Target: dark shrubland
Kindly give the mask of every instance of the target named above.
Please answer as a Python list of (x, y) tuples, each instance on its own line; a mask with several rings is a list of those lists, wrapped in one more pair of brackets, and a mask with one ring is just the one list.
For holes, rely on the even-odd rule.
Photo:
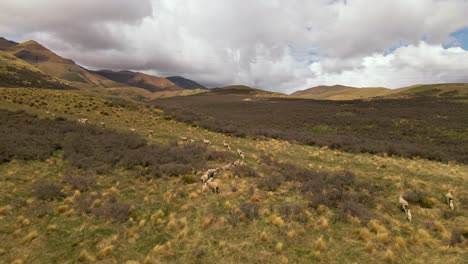
[[(158, 177), (163, 175), (174, 176), (182, 175), (206, 167), (206, 159), (231, 159), (230, 155), (219, 152), (210, 153), (205, 146), (198, 144), (185, 144), (179, 145), (175, 142), (165, 145), (148, 144), (144, 139), (132, 133), (124, 133), (103, 129), (89, 125), (80, 125), (74, 122), (63, 119), (41, 119), (23, 112), (11, 112), (0, 110), (0, 162), (7, 162), (14, 159), (21, 160), (44, 160), (48, 158), (57, 150), (63, 150), (63, 157), (75, 167), (87, 171), (93, 171), (99, 173), (105, 173), (118, 166), (130, 169), (138, 167), (146, 168), (142, 172)], [(92, 186), (92, 179), (81, 176), (68, 175), (65, 179), (66, 183), (77, 189), (85, 190)]]
[(309, 145), (329, 147), (355, 153), (383, 153), (405, 157), (422, 157), (430, 160), (468, 162), (468, 143), (466, 115), (468, 104), (455, 102), (445, 98), (418, 97), (411, 99), (376, 100), (368, 101), (329, 101), (277, 98), (263, 98), (258, 100), (242, 101), (246, 96), (224, 94), (226, 95), (202, 95), (156, 99), (153, 104), (164, 110), (169, 118), (196, 125), (215, 131), (242, 137), (269, 138), (281, 139)]
[[(279, 162), (268, 156), (264, 156), (261, 161), (272, 171), (277, 173), (283, 176), (271, 176), (263, 178), (259, 182), (259, 187), (268, 189), (277, 188), (281, 183), (283, 178), (286, 181), (295, 181), (300, 183), (300, 191), (306, 198), (310, 207), (317, 208), (322, 205), (332, 208), (339, 209), (339, 217), (336, 219), (344, 221), (350, 216), (359, 218), (364, 224), (376, 216), (371, 209), (374, 202), (373, 196), (381, 191), (374, 186), (367, 182), (362, 180), (358, 181), (352, 172), (346, 171), (335, 173), (324, 171), (312, 170), (301, 168), (289, 163)], [(296, 205), (295, 207), (281, 207), (279, 211), (282, 216), (287, 219), (292, 215), (299, 219), (304, 219), (301, 207)]]

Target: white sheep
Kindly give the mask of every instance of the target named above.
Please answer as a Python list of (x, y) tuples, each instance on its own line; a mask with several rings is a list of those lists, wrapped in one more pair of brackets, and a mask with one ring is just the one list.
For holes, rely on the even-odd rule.
[(219, 188), (218, 184), (211, 179), (209, 180), (204, 184), (202, 188), (202, 192), (204, 192), (204, 191), (209, 189), (210, 190), (214, 193), (219, 193)]
[(194, 145), (195, 141), (194, 139), (190, 139), (189, 141), (192, 145), (193, 143)]
[(213, 143), (209, 140), (205, 139), (203, 139), (203, 143), (209, 145), (211, 145)]
[(399, 203), (401, 207), (402, 210), (407, 214), (409, 203), (405, 200), (401, 194), (399, 196)]
[(214, 169), (209, 169), (202, 175), (200, 179), (201, 179), (202, 183), (206, 183), (209, 180), (213, 178), (214, 178), (215, 174), (218, 170), (218, 168)]
[(136, 129), (134, 128), (130, 128), (131, 133), (132, 132), (136, 132)]
[(182, 136), (179, 138), (183, 141), (188, 141), (188, 138), (183, 136)]
[(106, 123), (104, 122), (100, 122), (100, 124), (104, 129), (106, 127)]
[(243, 152), (238, 148), (237, 151), (238, 156), (239, 154), (239, 158), (243, 161), (245, 158), (245, 156)]
[(407, 218), (409, 222), (412, 222), (412, 215), (410, 209), (407, 209)]
[(447, 203), (449, 206), (452, 212), (453, 211), (454, 211), (453, 195), (453, 191), (451, 190), (449, 190), (449, 192), (445, 194), (445, 196)]
[(148, 130), (149, 135), (152, 135), (150, 136), (154, 135), (154, 130), (150, 130), (152, 129)]
[(230, 150), (231, 150), (231, 148), (229, 144), (225, 141), (224, 140), (223, 145), (224, 147)]

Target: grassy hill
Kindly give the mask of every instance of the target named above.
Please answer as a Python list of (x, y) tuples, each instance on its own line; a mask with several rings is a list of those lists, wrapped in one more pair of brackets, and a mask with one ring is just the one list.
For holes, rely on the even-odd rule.
[(64, 81), (53, 77), (47, 74), (33, 66), (17, 58), (9, 53), (0, 50), (0, 85), (4, 87), (35, 87), (55, 89), (74, 89)]
[(67, 81), (72, 86), (81, 88), (94, 87), (107, 87), (120, 86), (112, 81), (101, 76), (92, 74), (87, 70), (76, 64), (72, 60), (63, 58), (43, 46), (37, 42), (32, 40), (31, 40), (12, 46), (5, 50), (16, 57), (36, 67), (43, 72), (57, 78)]
[(127, 71), (117, 71), (105, 70), (93, 71), (96, 74), (117, 82), (125, 84), (131, 86), (142, 88), (151, 92), (164, 91), (176, 91), (183, 90), (183, 88), (178, 86), (171, 81), (165, 78), (155, 76), (137, 72)]
[(339, 85), (335, 85), (333, 86), (319, 86), (311, 88), (305, 90), (297, 91), (291, 94), (292, 97), (298, 97), (311, 99), (326, 100), (346, 100), (365, 99), (374, 97), (381, 96), (391, 93), (392, 90), (385, 88), (358, 88)]
[(388, 98), (403, 98), (426, 97), (451, 98), (464, 98), (468, 97), (468, 84), (460, 83), (455, 83), (451, 84), (442, 84), (422, 85), (418, 85), (397, 89), (393, 91), (389, 94), (383, 97)]
[[(221, 261), (229, 263), (354, 263), (462, 263), (467, 256), (468, 192), (466, 186), (468, 165), (460, 163), (442, 163), (427, 160), (351, 153), (269, 139), (262, 140), (234, 137), (177, 122), (161, 111), (147, 106), (111, 98), (91, 97), (80, 92), (31, 89), (0, 89), (1, 147), (8, 145), (7, 152), (2, 152), (0, 171), (0, 262), (48, 263), (81, 262), (117, 263), (213, 263)], [(215, 176), (221, 190), (219, 194), (202, 192), (197, 172), (223, 165), (237, 157), (222, 146), (225, 140), (234, 149), (241, 148), (246, 156), (245, 165)], [(398, 195), (402, 191), (410, 204), (414, 220), (410, 224), (398, 207)], [(452, 214), (442, 197), (449, 189), (454, 189), (456, 209)], [(205, 149), (180, 140), (181, 135), (192, 138), (197, 142), (209, 139), (214, 143)], [(76, 118), (89, 118), (89, 125), (77, 125)], [(17, 132), (16, 142), (9, 139), (12, 131)], [(156, 132), (151, 136), (147, 133), (150, 128)], [(20, 110), (26, 113), (13, 113)]]

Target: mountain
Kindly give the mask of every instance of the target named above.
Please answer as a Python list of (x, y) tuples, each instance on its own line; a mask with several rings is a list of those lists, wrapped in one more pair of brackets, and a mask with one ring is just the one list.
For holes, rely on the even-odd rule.
[(66, 82), (57, 78), (53, 77), (30, 64), (4, 51), (0, 51), (0, 87), (34, 87), (38, 88), (61, 89), (73, 89), (73, 87), (69, 86)]
[(13, 43), (5, 41), (1, 41), (3, 47), (9, 46), (5, 50), (5, 51), (26, 62), (36, 67), (43, 72), (57, 78), (67, 81), (69, 85), (82, 88), (93, 87), (110, 87), (119, 86), (116, 83), (103, 77), (91, 73), (86, 69), (78, 65), (70, 59), (66, 59), (60, 56), (33, 40), (30, 40), (25, 42), (13, 45)]
[(206, 87), (192, 80), (184, 78), (185, 77), (179, 76), (172, 76), (166, 78), (178, 86), (183, 88), (192, 90), (195, 89), (207, 89)]
[(3, 51), (4, 51), (14, 46), (18, 45), (19, 44), (13, 41), (8, 40), (2, 37), (0, 37), (0, 50)]
[(386, 95), (392, 92), (392, 89), (382, 88), (358, 88), (340, 85), (335, 85), (333, 86), (318, 86), (303, 90), (297, 91), (291, 94), (290, 96), (307, 98), (311, 99), (330, 100), (346, 100), (363, 99)]
[(143, 88), (151, 92), (164, 91), (174, 91), (183, 90), (184, 88), (177, 85), (173, 82), (165, 78), (155, 76), (143, 73), (124, 70), (125, 71), (100, 70), (98, 71), (92, 71), (93, 73), (104, 77), (114, 81), (132, 86)]

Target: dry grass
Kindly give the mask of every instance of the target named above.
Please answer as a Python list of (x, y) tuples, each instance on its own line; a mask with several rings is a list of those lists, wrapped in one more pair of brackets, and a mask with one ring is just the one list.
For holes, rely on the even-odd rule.
[[(307, 147), (276, 140), (265, 141), (231, 137), (167, 120), (157, 111), (138, 106), (134, 109), (106, 106), (107, 99), (87, 97), (78, 93), (49, 91), (44, 92), (4, 90), (0, 89), (0, 96), (13, 95), (26, 101), (43, 96), (48, 103), (47, 109), (72, 120), (85, 116), (93, 123), (106, 122), (108, 129), (122, 130), (133, 126), (144, 138), (148, 129), (156, 129), (151, 142), (166, 143), (181, 136), (189, 136), (198, 141), (208, 137), (213, 143), (212, 149), (223, 150), (222, 142), (226, 139), (234, 149), (238, 147), (248, 154), (246, 162), (258, 172), (259, 178), (233, 176), (230, 171), (223, 174), (224, 191), (217, 195), (200, 194), (201, 183), (185, 183), (176, 177), (147, 179), (138, 176), (137, 171), (115, 170), (110, 173), (97, 176), (95, 187), (82, 192), (65, 185), (62, 190), (65, 198), (41, 202), (47, 205), (43, 208), (33, 194), (33, 184), (46, 180), (62, 185), (65, 170), (71, 166), (62, 160), (60, 152), (43, 162), (31, 162), (15, 161), (0, 165), (0, 249), (0, 263), (10, 263), (18, 259), (28, 264), (33, 259), (40, 263), (64, 263), (71, 260), (83, 262), (124, 263), (215, 263), (221, 260), (227, 263), (318, 263), (373, 263), (384, 261), (391, 263), (430, 262), (435, 259), (440, 263), (463, 263), (467, 250), (461, 243), (448, 248), (453, 230), (467, 225), (466, 215), (467, 209), (460, 204), (455, 213), (444, 218), (447, 207), (442, 198), (436, 200), (433, 208), (422, 208), (412, 204), (413, 223), (408, 223), (395, 203), (399, 190), (395, 176), (404, 175), (405, 189), (424, 184), (424, 191), (435, 197), (452, 186), (463, 186), (468, 174), (468, 166), (464, 164), (432, 162), (420, 159), (411, 160), (400, 158), (345, 153), (324, 148)], [(336, 209), (319, 206), (315, 210), (307, 206), (307, 199), (298, 191), (295, 182), (282, 183), (276, 191), (256, 189), (254, 195), (250, 195), (249, 186), (257, 186), (258, 180), (271, 172), (256, 158), (266, 153), (280, 160), (313, 170), (341, 171), (348, 168), (361, 180), (365, 180), (380, 190), (375, 196), (376, 204), (368, 207), (378, 216), (366, 224), (355, 221), (338, 222)], [(92, 214), (74, 211), (78, 200), (100, 193), (101, 204), (92, 199), (93, 207), (101, 208), (111, 196), (131, 205), (130, 220), (119, 223), (96, 217)], [(238, 204), (246, 201), (259, 206), (258, 218), (247, 221), (241, 213), (236, 226), (231, 225), (228, 217), (231, 210), (238, 212)], [(292, 204), (300, 204), (308, 221), (300, 222), (281, 213), (280, 208)], [(7, 100), (0, 102), (0, 108), (21, 109), (46, 117), (45, 108), (12, 103)], [(467, 197), (466, 190), (457, 190), (457, 198)], [(208, 167), (213, 168), (224, 164), (211, 160)], [(237, 192), (232, 192), (230, 186), (238, 186)], [(73, 108), (80, 103), (86, 106), (80, 108)], [(102, 115), (103, 110), (111, 114)], [(401, 249), (405, 254), (397, 254)]]

